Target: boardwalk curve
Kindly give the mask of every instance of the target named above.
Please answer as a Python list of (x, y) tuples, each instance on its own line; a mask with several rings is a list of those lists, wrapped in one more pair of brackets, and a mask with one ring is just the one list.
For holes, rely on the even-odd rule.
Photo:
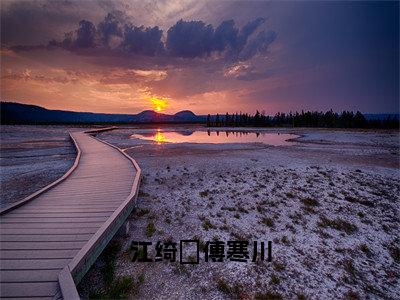
[(74, 299), (79, 298), (76, 286), (126, 219), (134, 207), (137, 196), (141, 172), (136, 162), (118, 148), (92, 136), (100, 131), (114, 129), (109, 128), (97, 130), (70, 133), (78, 152), (74, 166), (60, 179), (32, 195), (0, 212), (0, 298), (55, 298)]

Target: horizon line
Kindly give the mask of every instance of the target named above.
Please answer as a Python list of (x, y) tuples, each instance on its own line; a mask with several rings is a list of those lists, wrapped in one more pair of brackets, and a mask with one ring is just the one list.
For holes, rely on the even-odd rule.
[[(40, 105), (23, 103), (11, 100), (12, 101), (4, 100), (0, 100), (0, 103), (9, 103), (23, 105), (39, 107), (51, 111), (61, 111), (75, 113), (86, 113), (97, 114), (120, 115), (134, 115), (139, 114), (146, 111), (150, 111), (157, 114), (168, 115), (174, 115), (178, 113), (187, 111), (192, 113), (197, 116), (217, 115), (226, 115), (227, 113), (230, 115), (239, 114), (247, 114), (251, 115), (253, 113), (239, 111), (239, 112), (229, 113), (230, 112), (221, 113), (215, 113), (197, 114), (191, 110), (187, 109), (181, 110), (174, 113), (159, 112), (155, 110), (151, 109), (147, 109), (134, 113), (114, 113), (106, 112), (84, 111), (80, 111), (61, 109), (51, 109)], [(354, 112), (360, 111), (358, 110), (350, 110), (346, 109), (338, 110), (329, 109), (325, 110), (321, 110), (301, 109), (300, 111), (296, 110), (289, 110), (289, 112), (279, 111), (275, 113), (267, 114), (269, 113), (263, 114), (267, 116), (272, 116), (281, 113), (289, 114), (290, 113), (294, 114), (295, 112), (301, 113), (301, 111), (307, 112), (327, 112), (331, 110), (335, 113), (342, 113), (343, 111)], [(400, 115), (400, 110), (397, 112), (360, 112), (364, 115)], [(263, 109), (255, 109), (254, 114), (258, 111), (262, 114)]]

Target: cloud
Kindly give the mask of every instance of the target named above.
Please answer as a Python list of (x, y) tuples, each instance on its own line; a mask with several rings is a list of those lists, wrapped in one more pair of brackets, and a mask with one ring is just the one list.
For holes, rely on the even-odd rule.
[(51, 75), (36, 73), (29, 69), (26, 69), (20, 72), (13, 72), (12, 70), (8, 70), (5, 74), (2, 74), (1, 79), (6, 80), (38, 82), (41, 82), (49, 84), (66, 84), (79, 82), (77, 77), (68, 76), (59, 74)]
[(104, 20), (98, 24), (98, 29), (100, 37), (100, 38), (103, 44), (112, 47), (112, 42), (117, 38), (122, 38), (123, 34), (123, 30), (120, 19), (123, 19), (123, 13), (119, 11), (117, 11), (113, 13), (108, 13)]
[(94, 24), (92, 22), (84, 20), (79, 21), (79, 27), (77, 31), (77, 37), (75, 42), (77, 47), (85, 48), (89, 48), (97, 46), (96, 45), (96, 28)]
[(153, 56), (163, 52), (164, 48), (163, 44), (161, 40), (162, 35), (162, 31), (157, 26), (153, 27), (146, 27), (142, 26), (138, 27), (130, 25), (126, 25), (125, 28), (123, 41), (121, 45), (124, 52)]
[(166, 46), (169, 52), (172, 56), (187, 57), (191, 57), (191, 58), (208, 55), (214, 50), (214, 30), (212, 25), (207, 25), (201, 21), (186, 21), (180, 20), (167, 31), (167, 41)]
[(237, 46), (238, 32), (239, 32), (238, 28), (235, 27), (235, 24), (233, 20), (226, 20), (221, 23), (215, 30), (214, 38), (215, 40), (215, 47), (214, 45), (215, 50), (219, 51), (223, 51), (226, 47), (230, 47), (234, 50)]
[(262, 53), (266, 53), (267, 50), (269, 45), (276, 39), (277, 34), (273, 31), (268, 31), (262, 30), (264, 31), (259, 32), (255, 38), (247, 43), (242, 51), (240, 52), (239, 57), (240, 60), (246, 60), (251, 58), (257, 54)]
[(167, 31), (167, 42), (166, 47), (171, 56), (187, 57), (191, 58), (209, 56), (213, 52), (218, 52), (220, 53), (225, 51), (228, 57), (233, 60), (247, 60), (259, 53), (265, 52), (270, 44), (275, 40), (276, 32), (262, 30), (248, 43), (249, 38), (256, 32), (265, 21), (265, 18), (258, 18), (249, 22), (239, 30), (235, 25), (234, 20), (229, 20), (223, 21), (215, 30), (211, 24), (206, 25), (203, 21), (186, 21), (180, 20)]
[[(223, 57), (232, 61), (247, 60), (258, 54), (266, 52), (268, 47), (274, 40), (276, 36), (275, 32), (260, 29), (265, 22), (265, 18), (257, 18), (244, 25), (241, 29), (236, 26), (234, 20), (224, 20), (215, 29), (211, 24), (207, 24), (202, 21), (185, 21), (181, 19), (168, 29), (165, 38), (165, 44), (163, 40), (163, 31), (157, 26), (152, 27), (138, 26), (133, 25), (128, 17), (122, 11), (114, 11), (107, 14), (103, 20), (96, 25), (92, 22), (85, 19), (80, 21), (77, 29), (66, 33), (61, 41), (54, 39), (50, 40), (47, 45), (20, 45), (11, 47), (17, 51), (26, 51), (38, 49), (51, 49), (59, 47), (70, 51), (83, 52), (79, 49), (101, 49), (103, 53), (115, 55), (134, 54), (148, 56), (187, 58), (185, 59)], [(84, 51), (85, 55), (96, 55), (99, 51)]]

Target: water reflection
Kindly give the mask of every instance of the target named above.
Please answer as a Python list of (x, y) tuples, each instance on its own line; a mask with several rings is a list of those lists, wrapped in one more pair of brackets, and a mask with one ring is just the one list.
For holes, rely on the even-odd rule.
[(167, 142), (167, 140), (163, 133), (159, 131), (157, 131), (154, 137), (154, 139), (158, 144), (162, 143)]
[(231, 131), (222, 131), (220, 135), (220, 131), (193, 131), (189, 130), (183, 131), (162, 131), (158, 129), (153, 132), (139, 133), (133, 134), (129, 137), (153, 141), (158, 144), (167, 143), (211, 143), (215, 144), (228, 143), (247, 143), (260, 142), (276, 146), (293, 144), (294, 143), (288, 140), (298, 137), (298, 136), (291, 134), (285, 134), (265, 132), (253, 132)]

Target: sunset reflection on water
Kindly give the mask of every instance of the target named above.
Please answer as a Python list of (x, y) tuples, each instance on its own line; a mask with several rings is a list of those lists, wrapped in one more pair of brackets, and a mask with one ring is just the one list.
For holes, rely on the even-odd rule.
[(211, 143), (215, 144), (232, 143), (251, 143), (258, 142), (276, 146), (289, 145), (293, 144), (293, 142), (288, 140), (299, 137), (296, 135), (288, 134), (257, 132), (226, 131), (162, 131), (158, 129), (154, 132), (146, 133), (140, 133), (132, 134), (129, 138), (136, 138), (144, 140), (154, 141), (158, 144), (169, 143)]
[(159, 131), (158, 130), (154, 136), (154, 141), (155, 141), (159, 144), (166, 142), (168, 142), (168, 141), (165, 136), (163, 132)]

